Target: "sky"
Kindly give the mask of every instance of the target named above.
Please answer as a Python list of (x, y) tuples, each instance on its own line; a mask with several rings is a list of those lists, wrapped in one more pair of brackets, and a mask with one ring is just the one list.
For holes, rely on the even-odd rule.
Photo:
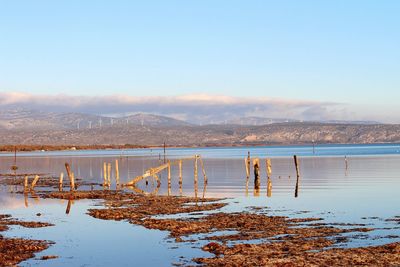
[[(233, 0), (153, 1), (93, 1), (0, 0), (0, 107), (12, 104), (29, 106), (30, 101), (42, 102), (42, 107), (56, 109), (53, 99), (67, 103), (73, 99), (83, 104), (69, 105), (72, 110), (105, 114), (112, 112), (126, 113), (140, 111), (183, 115), (181, 99), (187, 99), (187, 108), (197, 109), (201, 107), (206, 114), (208, 106), (223, 106), (231, 113), (240, 116), (252, 115), (317, 119), (376, 120), (384, 122), (400, 123), (400, 52), (400, 1), (340, 0), (315, 0), (239, 1)], [(154, 109), (137, 105), (143, 102), (158, 106)], [(112, 108), (105, 110), (100, 109), (108, 99)], [(84, 106), (89, 102), (98, 107), (85, 110)], [(119, 108), (121, 100), (127, 100), (123, 109)], [(242, 101), (246, 102), (246, 108), (237, 104)], [(159, 103), (169, 100), (167, 107)]]

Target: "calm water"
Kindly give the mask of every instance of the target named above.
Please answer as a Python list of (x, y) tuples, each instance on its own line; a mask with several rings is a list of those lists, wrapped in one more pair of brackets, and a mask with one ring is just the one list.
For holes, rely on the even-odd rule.
[[(353, 238), (347, 246), (361, 246), (399, 241), (400, 238), (388, 238), (389, 235), (400, 235), (399, 225), (384, 220), (400, 214), (400, 209), (398, 193), (400, 188), (400, 145), (326, 145), (315, 147), (314, 152), (312, 146), (293, 146), (237, 148), (167, 149), (166, 159), (174, 159), (199, 154), (203, 157), (208, 183), (204, 192), (202, 175), (199, 171), (199, 196), (214, 197), (229, 197), (230, 204), (223, 210), (234, 211), (246, 210), (249, 206), (261, 206), (271, 210), (271, 214), (286, 215), (297, 217), (323, 217), (327, 222), (364, 223), (381, 229)], [(16, 227), (5, 235), (39, 238), (56, 241), (55, 245), (39, 255), (60, 254), (60, 259), (45, 261), (30, 260), (23, 265), (76, 266), (108, 266), (114, 263), (128, 266), (134, 263), (138, 265), (168, 266), (173, 262), (179, 262), (182, 255), (187, 259), (207, 254), (198, 249), (193, 249), (191, 244), (176, 244), (167, 238), (167, 233), (154, 230), (149, 230), (123, 222), (103, 221), (91, 218), (85, 212), (88, 207), (95, 205), (96, 201), (75, 201), (69, 215), (64, 214), (67, 203), (57, 200), (30, 199), (25, 200), (23, 196), (9, 193), (10, 188), (2, 187), (0, 193), (0, 203), (1, 213), (9, 213), (19, 218), (31, 220), (38, 220), (35, 214), (39, 212), (44, 215), (38, 219), (57, 223), (55, 227), (39, 229), (27, 229)], [(102, 170), (103, 162), (113, 162), (118, 158), (121, 180), (125, 182), (143, 173), (146, 169), (159, 165), (164, 159), (163, 151), (158, 149), (134, 150), (76, 151), (18, 153), (17, 164), (20, 172), (37, 172), (50, 174), (57, 176), (64, 171), (64, 163), (69, 162), (77, 178), (102, 184)], [(261, 157), (261, 191), (254, 190), (253, 175), (246, 184), (244, 159), (249, 150), (252, 157)], [(194, 196), (193, 173), (193, 161), (185, 161), (183, 165), (183, 194)], [(265, 163), (266, 156), (272, 158), (272, 196), (267, 198)], [(0, 157), (0, 173), (7, 173), (13, 163), (12, 154), (2, 153)], [(300, 165), (299, 196), (295, 197), (296, 174), (292, 154), (299, 155)], [(172, 194), (180, 195), (178, 183), (178, 166), (172, 166)], [(162, 184), (157, 194), (167, 194), (166, 181), (168, 175), (164, 171), (161, 175)], [(137, 187), (149, 193), (155, 189), (150, 178), (148, 187), (143, 181)], [(347, 170), (344, 157), (347, 156)]]

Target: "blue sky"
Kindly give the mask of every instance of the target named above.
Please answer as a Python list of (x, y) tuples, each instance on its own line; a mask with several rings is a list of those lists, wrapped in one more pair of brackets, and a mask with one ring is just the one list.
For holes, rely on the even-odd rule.
[(5, 1), (0, 0), (0, 91), (4, 93), (20, 92), (43, 96), (60, 94), (93, 96), (120, 95), (139, 96), (174, 96), (200, 94), (257, 98), (261, 97), (344, 104), (355, 119), (375, 119), (391, 122), (400, 122), (399, 109), (396, 102), (400, 99), (400, 1), (337, 0), (327, 1), (266, 1), (214, 1)]

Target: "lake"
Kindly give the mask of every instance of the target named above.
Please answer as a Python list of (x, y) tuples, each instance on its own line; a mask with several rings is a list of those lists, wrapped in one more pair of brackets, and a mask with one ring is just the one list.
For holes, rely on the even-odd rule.
[[(103, 183), (103, 162), (113, 163), (118, 159), (121, 182), (125, 183), (149, 169), (164, 163), (164, 159), (172, 161), (197, 154), (202, 156), (208, 183), (204, 188), (203, 175), (199, 168), (198, 196), (228, 198), (229, 205), (222, 209), (228, 211), (242, 211), (254, 206), (268, 208), (272, 214), (296, 217), (322, 217), (328, 222), (353, 223), (362, 223), (378, 229), (352, 238), (345, 246), (351, 247), (364, 246), (400, 241), (400, 231), (397, 223), (385, 220), (400, 215), (398, 195), (400, 184), (400, 144), (382, 144), (380, 145), (335, 145), (293, 146), (202, 148), (167, 148), (166, 153), (161, 149), (81, 151), (29, 152), (17, 154), (18, 173), (43, 173), (58, 177), (61, 172), (65, 172), (65, 162), (69, 163), (77, 178), (99, 184)], [(128, 266), (132, 265), (132, 257), (136, 265), (167, 266), (208, 254), (190, 244), (184, 243), (175, 244), (168, 237), (168, 233), (156, 230), (150, 230), (124, 222), (104, 221), (92, 218), (86, 214), (87, 208), (97, 205), (98, 201), (81, 200), (74, 203), (69, 214), (65, 214), (66, 201), (47, 199), (24, 199), (23, 195), (10, 192), (16, 189), (1, 185), (0, 196), (1, 213), (6, 213), (25, 220), (36, 220), (53, 222), (57, 226), (40, 229), (29, 229), (14, 227), (3, 235), (51, 240), (57, 242), (47, 250), (37, 255), (59, 254), (59, 259), (44, 261), (32, 259), (22, 263), (22, 266), (38, 265), (43, 266), (107, 266), (111, 265)], [(194, 196), (194, 160), (185, 160), (183, 164), (182, 175), (183, 183), (181, 192), (178, 181), (179, 171), (175, 164), (171, 169), (171, 194), (178, 195)], [(260, 158), (260, 165), (261, 186), (259, 190), (255, 189), (252, 169), (251, 177), (247, 180), (244, 160), (249, 151), (251, 156)], [(144, 192), (156, 192), (161, 195), (168, 194), (166, 169), (160, 174), (161, 186), (157, 189), (153, 179), (149, 178), (147, 186), (144, 180), (140, 182), (137, 187)], [(13, 153), (1, 153), (0, 158), (0, 173), (9, 173), (14, 161)], [(272, 193), (267, 196), (266, 158), (270, 158), (272, 166)], [(293, 155), (298, 155), (300, 176), (298, 182), (298, 194), (295, 198), (296, 176)], [(43, 214), (38, 220), (36, 213)], [(110, 188), (115, 188), (114, 179)]]

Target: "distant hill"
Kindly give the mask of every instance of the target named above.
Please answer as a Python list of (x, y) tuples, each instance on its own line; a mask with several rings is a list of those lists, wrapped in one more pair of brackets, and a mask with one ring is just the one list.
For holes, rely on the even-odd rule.
[(139, 146), (146, 145), (162, 145), (164, 141), (169, 145), (184, 146), (245, 145), (299, 144), (311, 144), (314, 140), (315, 144), (332, 143), (400, 143), (400, 125), (392, 125), (378, 124), (370, 125), (348, 124), (296, 123), (277, 123), (261, 126), (223, 125), (189, 126), (139, 126), (131, 124), (127, 125), (113, 125), (113, 127), (101, 127), (74, 129), (54, 129), (50, 131), (45, 129), (0, 129), (0, 145), (25, 144), (70, 145), (106, 145), (110, 144), (119, 145), (130, 144)]
[(8, 109), (6, 110), (0, 110), (0, 128), (9, 129), (78, 129), (106, 127), (117, 125), (129, 125), (152, 126), (179, 126), (190, 125), (189, 123), (179, 120), (163, 116), (142, 113), (121, 117), (115, 118), (104, 116), (79, 113), (59, 113), (38, 111), (34, 110), (18, 109)]
[(0, 111), (0, 145), (11, 144), (81, 145), (105, 145), (110, 144), (121, 145), (125, 144), (144, 145), (160, 145), (165, 141), (170, 145), (198, 146), (215, 145), (251, 145), (286, 144), (323, 143), (373, 143), (400, 142), (400, 125), (390, 125), (373, 122), (344, 122), (340, 121), (318, 122), (302, 122), (297, 120), (248, 117), (237, 120), (233, 120), (228, 123), (201, 126), (164, 116), (140, 113), (128, 116), (115, 118), (104, 116), (76, 113), (58, 113), (16, 109)]
[(229, 120), (225, 123), (228, 124), (238, 125), (251, 126), (256, 126), (267, 125), (277, 123), (293, 123), (297, 122), (310, 123), (314, 122), (315, 123), (319, 123), (340, 124), (357, 124), (366, 125), (377, 124), (381, 124), (380, 122), (374, 121), (357, 121), (335, 120), (330, 120), (308, 121), (304, 121), (287, 118), (271, 118), (251, 116)]
[(149, 114), (141, 113), (140, 113), (132, 115), (113, 119), (115, 123), (124, 124), (128, 124), (146, 126), (186, 126), (191, 125), (190, 123), (172, 118), (164, 116)]
[(343, 120), (328, 120), (324, 121), (319, 121), (317, 122), (336, 124), (352, 124), (369, 125), (378, 124), (382, 124), (381, 122), (375, 121), (361, 121)]

